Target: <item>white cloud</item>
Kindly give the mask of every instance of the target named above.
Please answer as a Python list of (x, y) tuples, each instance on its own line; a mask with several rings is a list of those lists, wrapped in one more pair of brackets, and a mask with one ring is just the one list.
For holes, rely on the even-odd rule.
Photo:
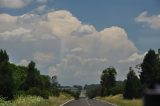
[(82, 50), (82, 48), (75, 48), (70, 51), (72, 52), (81, 52)]
[(37, 52), (33, 55), (33, 59), (36, 61), (41, 63), (42, 62), (43, 63), (53, 61), (54, 58), (53, 53), (47, 53)]
[(124, 60), (120, 60), (117, 62), (122, 63), (130, 63), (138, 61), (138, 62), (141, 61), (141, 63), (143, 59), (146, 54), (147, 53), (142, 54), (134, 53), (126, 59)]
[(10, 39), (14, 39), (16, 37), (22, 37), (26, 38), (27, 34), (31, 32), (31, 30), (22, 28), (20, 26), (20, 28), (12, 30), (13, 31), (8, 31), (0, 33), (0, 38), (4, 39), (5, 40)]
[(95, 33), (96, 30), (95, 30), (94, 26), (90, 25), (89, 25), (83, 24), (85, 25), (82, 25), (78, 27), (76, 27), (78, 28), (74, 30), (72, 34), (74, 36), (82, 37), (87, 35), (91, 35), (91, 34)]
[(55, 76), (55, 75), (58, 76), (58, 74), (57, 69), (53, 66), (48, 68), (48, 73), (50, 77)]
[(49, 22), (45, 24), (49, 25), (49, 26), (52, 30), (53, 34), (60, 38), (64, 38), (68, 37), (71, 33), (72, 32), (77, 29), (77, 26), (78, 28), (81, 24), (81, 22), (75, 17), (73, 17), (71, 13), (67, 11), (63, 10), (59, 10), (61, 11), (57, 11), (48, 13), (48, 20)]
[[(0, 24), (0, 36), (6, 39), (0, 39), (0, 48), (6, 48), (12, 52), (13, 52), (13, 56), (21, 61), (24, 57), (28, 60), (34, 59), (45, 75), (47, 73), (51, 75), (56, 74), (61, 84), (77, 84), (94, 83), (98, 83), (100, 76), (100, 72), (105, 68), (109, 66), (115, 66), (118, 70), (118, 79), (122, 80), (125, 78), (124, 73), (126, 74), (129, 66), (135, 60), (136, 62), (140, 61), (141, 56), (138, 50), (132, 41), (128, 39), (127, 33), (122, 27), (114, 26), (107, 28), (105, 28), (101, 31), (97, 31), (93, 25), (83, 24), (79, 19), (72, 15), (69, 11), (63, 10), (57, 11), (51, 11), (45, 14), (41, 15), (30, 13), (25, 14), (21, 16), (17, 16), (1, 15), (0, 13), (0, 18), (9, 17), (9, 19)], [(122, 61), (127, 61), (127, 64), (122, 63)], [(20, 63), (25, 63), (26, 61), (24, 60)], [(121, 63), (118, 61), (121, 60)]]
[(30, 62), (25, 59), (22, 59), (18, 64), (18, 65), (27, 66), (28, 66), (29, 63)]
[(27, 6), (28, 4), (32, 2), (32, 0), (1, 0), (0, 3), (0, 7), (10, 8), (17, 9)]
[(16, 16), (12, 16), (7, 14), (0, 14), (0, 23), (15, 23), (17, 21), (17, 17)]
[(149, 16), (147, 11), (142, 12), (138, 17), (136, 17), (135, 21), (137, 22), (146, 24), (148, 26), (153, 29), (160, 29), (160, 14), (156, 15)]
[(105, 58), (89, 58), (84, 60), (86, 61), (84, 62), (94, 62), (92, 61), (99, 62), (107, 62), (109, 61)]
[[(44, 5), (49, 1), (47, 0), (0, 0), (0, 7), (6, 8), (19, 9), (24, 7), (28, 5), (34, 1), (36, 1), (36, 2), (39, 6)], [(39, 7), (39, 9), (41, 8), (43, 7)]]

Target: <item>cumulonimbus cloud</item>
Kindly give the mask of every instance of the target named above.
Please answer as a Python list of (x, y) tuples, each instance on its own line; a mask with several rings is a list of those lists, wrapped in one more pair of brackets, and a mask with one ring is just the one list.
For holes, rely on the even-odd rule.
[[(98, 31), (96, 29), (93, 25), (85, 24), (68, 11), (64, 10), (57, 11), (52, 11), (42, 15), (33, 14), (29, 13), (21, 16), (13, 16), (5, 14), (0, 14), (0, 19), (3, 18), (8, 17), (7, 21), (0, 22), (0, 48), (6, 48), (13, 54), (14, 58), (18, 59), (21, 63), (26, 64), (28, 60), (34, 59), (38, 63), (40, 64), (42, 69), (43, 73), (56, 74), (61, 84), (77, 84), (94, 83), (98, 83), (100, 76), (101, 71), (108, 66), (114, 66), (118, 69), (118, 73), (121, 73), (116, 77), (122, 80), (125, 78), (124, 74), (128, 73), (128, 68), (131, 63), (138, 64), (142, 60), (138, 50), (132, 41), (128, 37), (127, 32), (123, 28), (118, 26), (114, 26)], [(128, 57), (130, 61), (125, 65), (123, 61), (127, 60)], [(18, 48), (15, 54), (15, 47)]]

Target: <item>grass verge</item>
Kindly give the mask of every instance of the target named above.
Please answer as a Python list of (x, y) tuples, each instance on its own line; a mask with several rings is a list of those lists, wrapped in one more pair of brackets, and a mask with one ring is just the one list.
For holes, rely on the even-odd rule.
[(128, 100), (123, 99), (123, 95), (121, 94), (118, 95), (105, 97), (97, 97), (97, 99), (98, 99), (110, 102), (111, 103), (116, 104), (118, 106), (143, 106), (142, 99), (138, 99)]
[(0, 99), (0, 106), (58, 106), (62, 104), (71, 99), (73, 98), (68, 94), (61, 93), (59, 97), (49, 97), (49, 99), (44, 99), (40, 97), (33, 96), (19, 97), (13, 101), (5, 101), (2, 99)]

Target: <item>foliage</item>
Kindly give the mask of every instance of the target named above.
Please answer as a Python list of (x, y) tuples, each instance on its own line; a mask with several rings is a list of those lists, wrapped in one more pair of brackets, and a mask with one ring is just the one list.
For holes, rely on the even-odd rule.
[(141, 65), (141, 70), (142, 68), (140, 75), (140, 77), (142, 84), (146, 87), (152, 88), (156, 85), (154, 84), (160, 83), (160, 61), (159, 54), (156, 54), (154, 50), (149, 50), (145, 57), (144, 58), (144, 59)]
[(68, 94), (61, 93), (59, 97), (49, 97), (49, 99), (43, 99), (42, 97), (36, 96), (20, 96), (15, 99), (16, 100), (8, 101), (3, 100), (5, 99), (0, 98), (0, 106), (59, 106), (69, 100), (72, 99), (72, 98), (73, 97)]
[(40, 82), (41, 84), (40, 80), (41, 81), (40, 77), (40, 73), (39, 72), (35, 67), (35, 63), (32, 61), (31, 61), (28, 66), (27, 69), (27, 76), (25, 80), (25, 81), (22, 86), (22, 90), (25, 90), (26, 91), (33, 87), (40, 87)]
[(117, 73), (114, 67), (110, 67), (104, 70), (103, 71), (101, 77), (101, 83), (100, 81), (102, 88), (102, 94), (101, 95), (103, 96), (112, 94), (112, 92), (111, 91), (114, 86), (115, 86), (116, 82), (115, 77)]
[(11, 69), (9, 65), (9, 57), (6, 52), (5, 49), (4, 51), (2, 50), (0, 50), (0, 96), (6, 99), (7, 100), (12, 99), (14, 94), (14, 84), (13, 77), (12, 73), (13, 74)]
[(0, 50), (0, 97), (2, 97), (6, 99), (6, 100), (13, 99), (13, 97), (16, 97), (20, 95), (25, 95), (40, 96), (44, 98), (48, 98), (50, 96), (59, 96), (58, 83), (57, 81), (56, 84), (51, 83), (51, 79), (49, 76), (45, 75), (41, 75), (39, 70), (36, 67), (36, 66), (35, 62), (31, 61), (27, 67), (23, 66), (16, 66), (15, 64), (11, 63), (9, 63), (9, 56), (8, 56), (6, 51), (4, 50)]
[(20, 90), (20, 86), (24, 83), (27, 75), (27, 68), (23, 66), (17, 66), (13, 64), (10, 63), (9, 65), (11, 66), (9, 66), (12, 71), (13, 75), (13, 79), (15, 86), (15, 92), (18, 92)]
[(34, 88), (30, 88), (27, 92), (28, 95), (35, 96), (40, 96), (46, 99), (50, 98), (49, 97), (49, 92), (48, 91), (43, 89), (42, 91), (40, 88), (32, 87)]
[(123, 93), (124, 98), (129, 99), (138, 98), (136, 97), (141, 97), (141, 91), (142, 93), (141, 88), (142, 88), (141, 85), (140, 81), (136, 75), (133, 69), (130, 67), (130, 70), (128, 74), (127, 75), (127, 80), (125, 82), (124, 95)]
[(60, 87), (59, 83), (58, 85), (57, 76), (53, 76), (51, 79), (51, 87), (50, 91), (52, 96), (59, 96), (60, 94), (59, 85)]
[(115, 86), (113, 87), (111, 93), (112, 91), (112, 95), (123, 94), (124, 90), (124, 82), (120, 81), (117, 81)]

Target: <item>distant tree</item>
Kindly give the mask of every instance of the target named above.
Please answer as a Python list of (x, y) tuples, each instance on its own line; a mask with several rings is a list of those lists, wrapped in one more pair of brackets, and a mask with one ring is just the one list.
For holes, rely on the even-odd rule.
[(54, 96), (59, 96), (60, 92), (59, 88), (60, 86), (59, 82), (58, 84), (57, 76), (55, 75), (51, 77), (51, 94)]
[(102, 88), (102, 96), (109, 95), (111, 94), (111, 91), (114, 86), (115, 86), (116, 82), (116, 81), (115, 77), (117, 73), (114, 67), (110, 67), (104, 70), (103, 71), (101, 77), (101, 83), (100, 81)]
[(80, 92), (81, 91), (83, 87), (80, 85), (74, 85), (73, 87), (77, 88)]
[(141, 68), (140, 77), (142, 84), (146, 87), (153, 88), (156, 83), (160, 83), (160, 63), (159, 54), (160, 50), (158, 50), (158, 54), (156, 54), (154, 50), (149, 50), (145, 57), (144, 58), (143, 63), (142, 61)]
[(91, 99), (97, 96), (101, 96), (101, 85), (99, 84), (93, 84), (89, 85), (85, 85), (84, 89), (86, 90), (86, 95), (89, 96), (87, 97)]
[(55, 75), (51, 77), (51, 82), (52, 86), (58, 86), (58, 83), (57, 76)]
[(158, 55), (160, 55), (160, 49), (158, 49)]
[(2, 50), (0, 50), (0, 96), (1, 96), (8, 100), (13, 98), (14, 92), (14, 83), (12, 75), (12, 70), (10, 68), (9, 64), (8, 60), (9, 62), (9, 57), (4, 49), (4, 51)]
[(127, 80), (125, 80), (125, 84), (124, 93), (123, 95), (125, 99), (131, 99), (141, 97), (141, 85), (140, 81), (136, 75), (133, 69), (130, 67), (130, 69), (128, 70), (130, 70), (128, 74), (127, 75)]

